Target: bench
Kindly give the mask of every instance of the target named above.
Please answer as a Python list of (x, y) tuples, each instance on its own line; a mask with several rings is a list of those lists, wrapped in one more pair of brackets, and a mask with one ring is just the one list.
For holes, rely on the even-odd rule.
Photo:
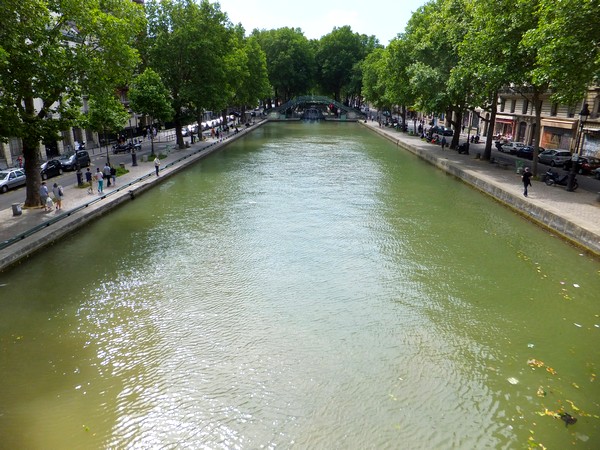
[(492, 162), (498, 165), (498, 167), (505, 169), (507, 169), (515, 166), (515, 162), (513, 160), (505, 158), (497, 157), (495, 157)]

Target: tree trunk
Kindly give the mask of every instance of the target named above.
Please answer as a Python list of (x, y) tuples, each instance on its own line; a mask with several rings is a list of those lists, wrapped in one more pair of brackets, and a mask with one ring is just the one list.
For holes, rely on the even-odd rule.
[[(40, 165), (40, 159), (39, 148), (40, 142), (38, 137), (32, 134), (26, 134), (26, 137), (22, 139), (23, 145), (23, 153), (25, 166), (26, 182), (26, 197), (24, 207), (35, 207), (40, 205), (40, 198), (39, 189), (41, 184)], [(26, 97), (24, 101), (27, 116), (32, 118), (35, 116), (34, 97)]]
[(532, 164), (532, 172), (534, 177), (537, 176), (538, 160), (537, 162), (539, 151), (540, 140), (541, 132), (541, 124), (542, 102), (540, 98), (540, 92), (538, 89), (534, 89), (533, 99), (533, 103), (535, 110), (535, 117), (536, 135), (533, 136), (534, 140), (534, 148)]
[(454, 125), (455, 127), (455, 132), (453, 135), (452, 140), (450, 146), (453, 149), (458, 147), (460, 138), (462, 119), (462, 109), (458, 108), (456, 110), (456, 120), (454, 121), (450, 120), (450, 123)]
[(493, 138), (494, 126), (496, 118), (497, 108), (498, 92), (496, 91), (493, 96), (491, 112), (488, 125), (487, 126), (486, 143), (482, 159), (487, 160), (491, 160), (491, 155)]

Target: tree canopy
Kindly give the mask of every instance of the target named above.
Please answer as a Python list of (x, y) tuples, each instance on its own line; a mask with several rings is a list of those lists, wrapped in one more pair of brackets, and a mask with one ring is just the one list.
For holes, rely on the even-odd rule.
[(75, 124), (81, 112), (82, 96), (102, 92), (125, 84), (138, 62), (138, 54), (133, 45), (134, 39), (144, 26), (143, 7), (128, 0), (65, 0), (58, 2), (43, 0), (3, 0), (0, 4), (0, 15), (2, 22), (0, 29), (0, 108), (0, 138), (17, 137), (22, 139), (27, 179), (26, 206), (35, 206), (39, 203), (40, 163), (40, 142), (57, 140), (60, 132)]

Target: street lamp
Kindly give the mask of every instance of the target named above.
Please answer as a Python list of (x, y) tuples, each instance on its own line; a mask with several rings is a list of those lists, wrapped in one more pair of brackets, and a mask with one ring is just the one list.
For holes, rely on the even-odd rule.
[(572, 192), (574, 191), (574, 182), (577, 170), (578, 162), (581, 151), (581, 146), (583, 143), (583, 131), (585, 123), (587, 119), (590, 114), (589, 108), (587, 103), (585, 103), (579, 115), (579, 129), (577, 138), (574, 150), (572, 154), (571, 163), (567, 186), (567, 191)]

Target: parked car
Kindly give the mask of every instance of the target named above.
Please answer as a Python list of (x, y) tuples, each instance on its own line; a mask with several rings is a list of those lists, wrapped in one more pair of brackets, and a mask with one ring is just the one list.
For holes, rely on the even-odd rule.
[(593, 171), (593, 173), (594, 177), (599, 180), (600, 180), (600, 168), (598, 168)]
[(76, 170), (77, 166), (82, 167), (89, 167), (91, 163), (91, 160), (88, 152), (84, 150), (80, 150), (70, 155), (66, 156), (60, 160), (63, 170)]
[[(516, 155), (519, 157), (531, 160), (533, 160), (534, 148), (535, 147), (527, 145), (522, 147), (521, 147), (517, 150)], [(542, 147), (539, 147), (538, 154), (546, 150)]]
[(552, 167), (557, 166), (563, 166), (566, 161), (570, 160), (571, 156), (571, 152), (565, 150), (550, 149), (552, 150), (546, 150), (538, 155), (538, 162), (551, 165)]
[(453, 130), (449, 128), (447, 128), (443, 126), (435, 126), (431, 128), (428, 131), (429, 134), (437, 134), (445, 136), (453, 136)]
[(519, 149), (525, 146), (525, 143), (521, 142), (505, 142), (507, 143), (502, 143), (499, 149), (500, 151), (505, 153), (516, 154)]
[(586, 157), (586, 161), (582, 165), (582, 172), (580, 172), (584, 174), (593, 173), (596, 169), (600, 168), (600, 158), (592, 157)]
[(0, 171), (0, 193), (6, 193), (10, 189), (21, 186), (26, 184), (26, 179), (25, 172), (21, 169), (8, 169)]
[(53, 159), (54, 160), (49, 160), (45, 162), (41, 165), (40, 170), (42, 180), (45, 180), (51, 177), (62, 175), (63, 171), (62, 165), (59, 160)]

